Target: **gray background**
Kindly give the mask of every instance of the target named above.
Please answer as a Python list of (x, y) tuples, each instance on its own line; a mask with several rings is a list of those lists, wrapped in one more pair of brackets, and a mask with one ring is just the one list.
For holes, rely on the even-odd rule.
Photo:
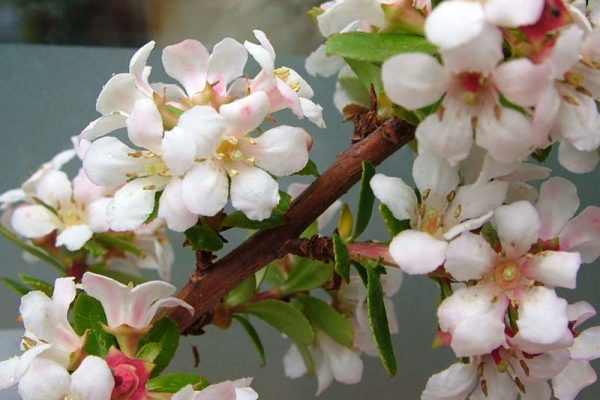
[[(61, 47), (26, 45), (0, 45), (0, 73), (1, 81), (0, 119), (2, 123), (0, 145), (0, 192), (18, 186), (26, 176), (60, 150), (69, 147), (69, 137), (76, 134), (97, 116), (94, 106), (97, 94), (112, 73), (125, 72), (134, 50), (124, 49)], [(393, 338), (400, 367), (397, 377), (388, 378), (377, 359), (365, 358), (365, 369), (362, 385), (348, 386), (335, 383), (319, 398), (324, 399), (418, 399), (428, 377), (433, 373), (445, 368), (453, 359), (448, 349), (432, 351), (430, 347), (435, 330), (434, 312), (438, 299), (438, 289), (428, 279), (407, 277), (401, 290), (395, 299), (401, 332)], [(264, 399), (305, 399), (314, 397), (316, 382), (312, 377), (290, 380), (283, 375), (281, 359), (289, 344), (275, 331), (257, 322), (267, 353), (268, 367), (259, 368), (259, 361), (251, 344), (237, 325), (225, 332), (211, 326), (205, 335), (184, 339), (171, 370), (193, 370), (192, 344), (199, 346), (202, 362), (198, 371), (214, 381), (245, 376), (255, 376), (254, 387)], [(342, 124), (340, 115), (332, 105), (333, 81), (311, 78), (310, 82), (317, 93), (316, 101), (325, 107), (328, 129), (321, 130), (303, 121), (298, 122), (287, 113), (279, 114), (278, 122), (305, 126), (313, 135), (315, 143), (311, 156), (322, 170), (331, 163), (337, 153), (348, 145), (352, 126)], [(29, 264), (22, 260), (20, 251), (0, 238), (0, 276), (13, 277), (20, 271), (52, 280), (54, 271), (41, 264)], [(600, 309), (600, 293), (596, 282), (600, 276), (596, 265), (585, 265), (580, 272), (577, 292), (562, 291), (562, 295), (572, 301), (584, 299)], [(573, 178), (578, 185), (583, 207), (589, 204), (599, 204), (598, 173), (572, 177), (553, 162), (556, 174)], [(0, 329), (13, 330), (20, 328), (17, 322), (18, 298), (3, 286), (0, 290)], [(173, 283), (182, 286), (193, 267), (193, 255), (180, 248), (181, 236), (173, 235), (173, 242), (177, 252)], [(410, 164), (413, 156), (405, 149), (386, 161), (380, 171), (410, 180)], [(0, 333), (0, 360), (17, 353), (19, 331)], [(276, 62), (303, 71), (301, 57), (280, 55)], [(364, 237), (385, 239), (384, 231), (376, 216)], [(159, 62), (159, 51), (155, 52), (149, 63), (155, 66), (151, 77), (153, 81), (164, 79)], [(579, 399), (597, 399), (600, 391), (596, 385), (581, 393)], [(8, 391), (0, 392), (0, 399), (17, 398)], [(232, 245), (241, 238), (232, 237)]]

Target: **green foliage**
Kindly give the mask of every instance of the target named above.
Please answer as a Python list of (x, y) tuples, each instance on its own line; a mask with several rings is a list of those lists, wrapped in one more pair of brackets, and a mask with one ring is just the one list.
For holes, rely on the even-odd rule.
[(497, 231), (495, 230), (493, 226), (490, 222), (486, 222), (482, 227), (481, 234), (486, 241), (490, 244), (492, 248), (496, 249), (500, 248), (501, 244)]
[(389, 209), (385, 204), (380, 204), (379, 209), (381, 215), (388, 231), (390, 237), (394, 237), (399, 233), (407, 229), (410, 229), (410, 220), (397, 220)]
[(360, 105), (369, 106), (370, 104), (370, 93), (361, 79), (357, 77), (349, 76), (341, 77), (337, 80), (341, 86), (351, 99), (353, 103), (362, 104)]
[(264, 367), (266, 364), (266, 360), (264, 348), (261, 340), (256, 330), (252, 324), (245, 318), (239, 315), (234, 315), (233, 318), (237, 320), (248, 335), (257, 351), (261, 361), (260, 367)]
[(150, 379), (146, 384), (146, 390), (150, 392), (165, 393), (175, 393), (188, 385), (193, 385), (194, 390), (201, 390), (208, 386), (209, 384), (208, 380), (201, 376), (189, 373), (171, 373)]
[(262, 221), (258, 221), (250, 220), (245, 214), (240, 211), (234, 212), (225, 217), (222, 223), (222, 227), (237, 227), (247, 229), (264, 229), (274, 227), (283, 224), (285, 221), (285, 214), (289, 208), (291, 203), (291, 197), (286, 193), (280, 191), (280, 201), (277, 207), (273, 211), (270, 217)]
[(347, 347), (352, 348), (354, 337), (354, 330), (350, 321), (331, 306), (323, 300), (309, 296), (300, 296), (293, 304), (301, 309), (315, 327), (321, 330), (333, 339), (342, 345)]
[(362, 171), (361, 188), (355, 229), (353, 238), (356, 239), (363, 233), (367, 226), (371, 217), (375, 198), (370, 183), (371, 178), (375, 175), (375, 167), (367, 161), (362, 163)]
[(285, 302), (278, 300), (269, 299), (244, 305), (241, 312), (251, 314), (261, 319), (296, 342), (307, 345), (312, 344), (314, 340), (314, 333), (310, 323), (306, 317), (295, 307)]
[(354, 60), (352, 59), (347, 59), (345, 60), (352, 70), (357, 76), (367, 91), (367, 93), (371, 93), (370, 92), (372, 84), (376, 94), (383, 92), (383, 84), (381, 78), (381, 67), (370, 62)]
[(254, 295), (256, 291), (256, 279), (255, 275), (251, 275), (250, 277), (243, 281), (226, 296), (225, 302), (228, 307), (233, 307), (246, 302), (250, 300)]
[(378, 33), (356, 32), (334, 34), (327, 39), (327, 55), (331, 56), (333, 55), (355, 60), (374, 62), (380, 63), (389, 58), (400, 53), (411, 52), (421, 52), (431, 54), (437, 53), (437, 48), (423, 37), (418, 35), (399, 33)]
[(187, 239), (195, 251), (200, 251), (200, 250), (213, 252), (220, 250), (223, 246), (223, 242), (220, 236), (211, 228), (203, 224), (197, 224), (184, 232)]
[(59, 260), (50, 255), (44, 251), (36, 247), (31, 245), (24, 241), (6, 227), (0, 224), (0, 234), (22, 250), (30, 254), (53, 267), (62, 273), (65, 269), (64, 264)]
[(48, 297), (52, 297), (53, 291), (53, 287), (51, 284), (39, 279), (23, 273), (17, 275), (23, 284), (28, 286), (32, 290), (36, 290), (41, 291), (47, 295)]
[(333, 274), (333, 269), (332, 265), (324, 263), (320, 261), (301, 257), (295, 257), (296, 262), (287, 279), (279, 288), (283, 295), (291, 294), (296, 292), (310, 290), (319, 287), (330, 280)]
[(370, 327), (376, 345), (379, 353), (380, 358), (385, 369), (390, 376), (396, 375), (397, 370), (397, 365), (388, 324), (387, 315), (384, 303), (384, 293), (380, 281), (379, 274), (372, 268), (365, 268), (367, 276), (367, 304)]
[(103, 245), (97, 241), (92, 238), (92, 239), (88, 240), (83, 247), (83, 249), (87, 251), (92, 257), (97, 258), (104, 256), (108, 251), (108, 249)]
[(0, 283), (4, 284), (7, 288), (11, 289), (15, 292), (20, 296), (22, 296), (26, 294), (31, 290), (19, 282), (18, 282), (9, 278), (0, 278)]
[(345, 243), (338, 234), (333, 234), (333, 246), (335, 261), (335, 271), (348, 283), (350, 279), (350, 262), (351, 258), (347, 247)]
[[(154, 203), (153, 209), (148, 217), (144, 223), (147, 224), (151, 222), (158, 217), (159, 205), (160, 198), (163, 192), (162, 190), (160, 191), (155, 192)], [(169, 105), (166, 106), (171, 110), (171, 109), (180, 111), (180, 114), (175, 114), (179, 116), (182, 112), (182, 111), (176, 108)]]
[(150, 342), (141, 347), (136, 356), (136, 358), (142, 359), (151, 363), (157, 358), (160, 353), (162, 349), (160, 343)]
[(142, 348), (146, 346), (150, 343), (156, 344), (160, 349), (159, 353), (154, 359), (155, 367), (152, 372), (152, 377), (159, 375), (168, 365), (174, 356), (179, 344), (179, 333), (177, 324), (171, 319), (166, 317), (156, 321), (146, 336), (141, 340), (140, 345)]
[(115, 249), (141, 257), (145, 254), (140, 248), (133, 244), (130, 238), (123, 237), (112, 234), (106, 233), (98, 233), (94, 235), (94, 239), (106, 247)]
[(111, 346), (115, 345), (115, 338), (111, 335), (104, 331), (103, 326), (107, 324), (107, 320), (101, 303), (94, 298), (84, 293), (80, 293), (76, 299), (73, 306), (73, 327), (76, 333), (81, 336), (87, 331), (88, 337), (84, 349), (89, 354), (105, 358)]
[(296, 172), (296, 175), (306, 176), (310, 176), (319, 177), (320, 175), (318, 171), (318, 169), (316, 165), (312, 160), (308, 160), (308, 161), (304, 168), (298, 172)]

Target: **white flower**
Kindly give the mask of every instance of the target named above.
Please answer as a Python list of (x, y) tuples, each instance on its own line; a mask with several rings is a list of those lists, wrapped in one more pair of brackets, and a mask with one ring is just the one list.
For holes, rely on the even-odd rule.
[[(328, 336), (321, 332), (317, 332), (316, 344), (308, 347), (309, 352), (313, 359), (318, 382), (317, 395), (321, 394), (331, 384), (334, 379), (345, 384), (354, 384), (359, 383), (362, 377), (363, 368), (363, 364), (358, 354), (350, 349), (339, 344)], [(284, 367), (286, 376), (295, 379), (307, 373), (307, 369), (302, 356), (296, 345), (292, 345), (284, 357)]]
[[(419, 151), (429, 151), (448, 160), (450, 164), (455, 165), (468, 156), (473, 144), (473, 135), (477, 144), (485, 149), (499, 162), (506, 163), (526, 158), (534, 149), (529, 118), (521, 113), (500, 105), (498, 91), (495, 86), (497, 64), (503, 59), (502, 48), (502, 36), (500, 30), (494, 29), (485, 31), (474, 40), (453, 49), (440, 51), (444, 65), (440, 65), (436, 58), (422, 53), (406, 53), (395, 56), (383, 63), (382, 76), (385, 91), (393, 102), (410, 110), (421, 108), (434, 103), (444, 96), (438, 111), (430, 115), (419, 124), (416, 133), (419, 143)], [(460, 1), (454, 0), (438, 6), (451, 5)]]
[(194, 391), (191, 385), (186, 386), (173, 395), (172, 400), (255, 400), (259, 398), (259, 395), (249, 386), (252, 382), (252, 378), (243, 378), (233, 381), (226, 381), (211, 385), (200, 391)]
[(124, 325), (139, 330), (143, 330), (148, 327), (159, 308), (180, 306), (186, 308), (192, 315), (194, 310), (190, 305), (179, 299), (169, 296), (175, 293), (176, 288), (170, 284), (162, 281), (152, 281), (141, 284), (133, 288), (122, 284), (108, 277), (88, 272), (83, 275), (82, 282), (82, 287), (87, 294), (97, 299), (101, 302), (107, 318), (107, 323), (110, 328), (117, 329)]

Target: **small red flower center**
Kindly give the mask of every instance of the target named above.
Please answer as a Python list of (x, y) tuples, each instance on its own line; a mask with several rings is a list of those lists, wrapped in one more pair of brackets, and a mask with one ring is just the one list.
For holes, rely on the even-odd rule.
[(111, 397), (112, 400), (141, 400), (145, 398), (146, 392), (146, 384), (149, 378), (149, 372), (144, 361), (139, 359), (130, 358), (117, 350), (112, 350), (108, 356), (106, 361), (111, 369), (115, 381), (115, 385)]

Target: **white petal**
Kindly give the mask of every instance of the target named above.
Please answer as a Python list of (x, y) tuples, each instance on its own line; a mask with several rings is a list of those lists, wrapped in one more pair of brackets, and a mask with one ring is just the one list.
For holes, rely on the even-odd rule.
[(17, 208), (13, 213), (11, 223), (13, 229), (20, 235), (30, 238), (35, 238), (42, 237), (50, 233), (56, 229), (61, 225), (57, 217), (42, 205), (25, 205)]
[(388, 96), (393, 102), (402, 106), (408, 109), (415, 109), (427, 106), (435, 102), (447, 91), (450, 77), (448, 72), (434, 57), (420, 53), (406, 53), (395, 56), (383, 63), (382, 70), (382, 79), (385, 91)]
[(280, 199), (277, 182), (271, 176), (261, 169), (254, 167), (244, 167), (239, 169), (239, 174), (231, 177), (231, 199), (233, 207), (243, 212), (250, 219), (259, 221), (268, 218), (271, 214), (272, 210), (276, 207)]
[(492, 72), (498, 63), (503, 59), (502, 44), (502, 32), (494, 26), (490, 25), (485, 25), (481, 32), (474, 38), (461, 45), (440, 51), (446, 69), (457, 75), (466, 71), (470, 72), (475, 71), (486, 74)]
[(544, 88), (541, 94), (538, 102), (535, 108), (532, 124), (532, 131), (534, 143), (540, 148), (547, 147), (550, 143), (549, 135), (551, 130), (557, 119), (561, 103), (561, 99), (554, 85), (549, 85)]
[(108, 210), (113, 198), (102, 198), (98, 200), (93, 202), (87, 207), (86, 214), (87, 223), (90, 228), (93, 232), (107, 232), (110, 228), (110, 224), (108, 218)]
[(158, 217), (163, 218), (166, 222), (169, 229), (179, 232), (182, 232), (195, 225), (199, 216), (191, 212), (187, 208), (183, 200), (182, 187), (182, 181), (179, 179), (173, 179), (165, 188), (163, 193), (160, 198), (160, 204), (158, 213)]
[(470, 117), (465, 115), (451, 115), (450, 111), (446, 110), (443, 121), (437, 112), (429, 116), (418, 125), (416, 132), (416, 136), (418, 140), (420, 152), (423, 148), (446, 160), (450, 165), (455, 166), (467, 157), (473, 144), (473, 137)]
[(476, 141), (478, 145), (486, 149), (494, 159), (501, 163), (510, 163), (515, 161), (524, 160), (535, 148), (534, 141), (532, 135), (532, 125), (530, 120), (522, 114), (514, 110), (506, 108), (501, 108), (499, 118), (492, 113), (481, 116), (478, 120), (476, 136)]
[(56, 208), (69, 204), (72, 196), (72, 185), (70, 180), (65, 172), (56, 170), (49, 170), (39, 182), (35, 195), (39, 199), (47, 205)]
[(305, 68), (309, 74), (315, 76), (320, 75), (324, 77), (330, 77), (337, 73), (345, 64), (343, 58), (335, 56), (327, 56), (326, 52), (327, 50), (326, 45), (321, 45), (306, 58), (305, 64)]
[(413, 164), (412, 175), (416, 185), (420, 192), (424, 202), (428, 208), (433, 208), (439, 211), (443, 211), (448, 200), (447, 199), (451, 192), (455, 190), (459, 183), (458, 168), (452, 167), (443, 159), (435, 156), (429, 153), (421, 153), (415, 160)]
[(83, 224), (79, 225), (76, 225), (69, 227), (64, 230), (57, 236), (55, 245), (59, 247), (64, 245), (69, 251), (76, 251), (82, 248), (85, 244), (92, 236), (93, 232), (88, 225)]
[(273, 47), (264, 32), (258, 30), (254, 30), (253, 33), (258, 40), (260, 45), (245, 41), (244, 45), (248, 51), (253, 57), (265, 72), (267, 75), (271, 76), (274, 68), (275, 52)]
[(499, 373), (496, 365), (490, 362), (484, 363), (483, 374), (481, 378), (485, 380), (487, 385), (487, 394), (483, 393), (482, 389), (482, 385), (477, 385), (474, 392), (469, 398), (469, 400), (517, 400), (520, 393), (516, 385), (511, 377), (508, 373)]
[(524, 339), (535, 343), (546, 344), (550, 344), (561, 339), (564, 333), (568, 328), (568, 320), (566, 312), (567, 306), (567, 302), (556, 295), (555, 291), (547, 288), (538, 286), (528, 289), (519, 299), (519, 318), (517, 322), (519, 327), (519, 333)]
[(330, 385), (333, 381), (333, 372), (326, 357), (320, 348), (316, 348), (311, 351), (313, 358), (315, 366), (318, 384), (317, 391), (317, 396), (324, 392)]
[(223, 134), (227, 128), (226, 120), (212, 107), (206, 106), (196, 106), (182, 114), (178, 123), (178, 128), (190, 133), (196, 144), (196, 156), (202, 158), (207, 158), (211, 157), (213, 153), (221, 142)]
[(165, 136), (162, 140), (161, 148), (162, 158), (166, 165), (173, 174), (177, 176), (182, 176), (193, 166), (197, 151), (196, 147), (196, 143), (193, 136), (190, 132), (179, 127), (176, 127), (165, 134)]
[(131, 74), (125, 73), (121, 73), (115, 75), (106, 83), (98, 97), (96, 104), (97, 111), (104, 115), (115, 113), (119, 113), (130, 114), (136, 101), (146, 97), (136, 86), (136, 78)]
[(107, 322), (110, 327), (117, 327), (122, 324), (127, 322), (126, 306), (128, 299), (129, 291), (128, 287), (107, 277), (87, 272), (83, 275), (82, 282), (82, 288), (87, 294), (95, 298), (101, 302), (107, 318)]
[(550, 70), (544, 65), (535, 64), (526, 58), (520, 58), (502, 64), (494, 71), (493, 76), (494, 83), (502, 93), (505, 96), (511, 101), (522, 106), (527, 107), (536, 105), (545, 87), (551, 84), (549, 77)]
[(389, 248), (390, 254), (403, 271), (409, 274), (426, 274), (433, 271), (444, 262), (446, 255), (447, 242), (439, 240), (424, 232), (412, 230), (405, 230), (397, 235), (392, 241)]
[(451, 240), (461, 234), (465, 232), (472, 231), (481, 228), (486, 222), (490, 220), (493, 215), (492, 211), (488, 212), (490, 213), (485, 214), (480, 217), (472, 219), (467, 220), (454, 226), (450, 229), (445, 232), (443, 236), (445, 240)]
[(139, 227), (145, 222), (152, 212), (155, 202), (155, 193), (163, 188), (166, 183), (168, 178), (152, 177), (136, 179), (126, 184), (115, 193), (113, 201), (109, 207), (108, 213), (111, 229), (117, 231), (122, 231), (133, 230)]
[(561, 102), (560, 115), (558, 122), (558, 129), (560, 136), (569, 141), (577, 150), (588, 152), (596, 150), (600, 145), (600, 114), (598, 113), (595, 100), (588, 96), (572, 90), (566, 94), (578, 104), (572, 104), (566, 101)]
[(559, 145), (558, 156), (559, 164), (571, 172), (582, 174), (590, 172), (594, 170), (598, 164), (600, 157), (596, 151), (584, 152), (578, 150), (569, 143), (563, 140)]
[(18, 391), (23, 400), (55, 400), (62, 399), (70, 394), (70, 377), (68, 371), (56, 362), (42, 357), (38, 357), (32, 361), (26, 374), (20, 379)]
[(150, 86), (149, 86), (146, 66), (148, 58), (155, 45), (155, 41), (150, 41), (139, 49), (132, 57), (130, 61), (129, 68), (129, 72), (135, 77), (137, 86), (146, 92), (147, 95), (152, 96), (152, 90)]
[[(178, 298), (174, 297), (169, 297), (167, 298), (163, 298), (156, 301), (152, 304), (145, 315), (144, 319), (138, 323), (136, 319), (131, 321), (132, 326), (142, 329), (150, 325), (152, 321), (160, 308), (169, 308), (182, 307), (189, 312), (190, 316), (194, 316), (194, 309), (191, 305), (184, 301)], [(129, 306), (134, 310), (138, 308), (134, 304)], [(162, 282), (160, 281), (153, 281), (151, 283)], [(152, 291), (156, 290), (153, 287)], [(134, 313), (134, 318), (137, 318), (135, 315)]]
[(538, 211), (542, 224), (539, 237), (544, 240), (549, 240), (557, 237), (560, 232), (565, 225), (573, 216), (579, 207), (579, 199), (577, 195), (577, 189), (575, 185), (566, 179), (559, 177), (553, 177), (542, 184), (540, 190), (540, 195), (536, 207)]
[(464, 400), (473, 389), (477, 382), (477, 367), (475, 363), (464, 364), (462, 363), (455, 363), (445, 370), (434, 375), (429, 378), (425, 388), (421, 396), (421, 400)]
[(545, 380), (550, 379), (557, 375), (566, 365), (570, 358), (569, 351), (565, 349), (559, 349), (539, 354), (534, 357), (525, 359), (529, 370), (529, 374), (532, 378)]
[(165, 47), (162, 54), (162, 60), (166, 73), (171, 77), (179, 81), (184, 87), (188, 95), (191, 96), (205, 89), (207, 72), (209, 67), (209, 54), (205, 47), (199, 42), (195, 40), (187, 39), (175, 45)]
[(536, 209), (529, 203), (524, 201), (520, 201), (504, 206), (500, 207), (496, 210), (492, 219), (492, 223), (495, 227), (502, 245), (502, 249), (506, 252), (508, 258), (513, 260), (527, 252), (532, 244), (536, 242), (538, 238), (538, 234), (541, 224)]
[(327, 37), (335, 33), (338, 33), (345, 29), (348, 25), (357, 20), (360, 20), (371, 25), (379, 27), (383, 26), (384, 22), (384, 15), (379, 3), (367, 0), (348, 0), (340, 2), (336, 2), (333, 6), (329, 8), (322, 14), (317, 17), (318, 26), (323, 36)]
[(128, 137), (134, 145), (157, 152), (160, 151), (160, 146), (163, 135), (163, 124), (161, 116), (152, 99), (139, 99), (135, 104), (131, 114), (127, 120)]
[(580, 301), (573, 304), (569, 304), (567, 309), (567, 313), (569, 321), (574, 321), (573, 328), (577, 328), (581, 324), (587, 320), (591, 318), (597, 314), (595, 308), (589, 303), (584, 301)]
[(456, 279), (460, 281), (467, 281), (471, 279), (479, 279), (488, 271), (492, 268), (496, 261), (496, 254), (489, 244), (480, 235), (476, 235), (469, 232), (465, 232), (449, 243), (447, 250), (445, 266), (445, 270), (449, 273)]
[(486, 16), (490, 21), (497, 25), (510, 28), (515, 28), (520, 26), (533, 24), (540, 19), (545, 4), (545, 0), (532, 0), (525, 2), (518, 0), (487, 0), (484, 4)]
[(79, 139), (94, 140), (118, 129), (126, 127), (127, 116), (119, 113), (112, 113), (110, 114), (104, 115), (88, 124), (81, 133)]
[(596, 382), (597, 377), (593, 367), (592, 367), (588, 361), (582, 360), (571, 360), (563, 370), (553, 380), (553, 386), (554, 394), (558, 400), (571, 400), (575, 399), (580, 391), (586, 387)]
[(382, 174), (377, 174), (370, 180), (370, 185), (376, 198), (388, 207), (397, 220), (407, 220), (416, 221), (416, 214), (418, 205), (416, 195), (413, 189), (406, 184), (401, 178), (389, 177)]
[(90, 181), (83, 169), (80, 169), (77, 175), (73, 180), (72, 187), (73, 185), (73, 197), (76, 203), (88, 205), (93, 202), (101, 199), (105, 197), (107, 193), (107, 188), (97, 185)]
[(302, 114), (318, 127), (321, 128), (327, 127), (323, 118), (323, 108), (322, 106), (302, 97), (299, 98)]
[(190, 385), (186, 385), (186, 386), (175, 393), (171, 399), (172, 400), (192, 400), (194, 399), (194, 395), (195, 393), (191, 384)]
[(594, 360), (600, 358), (600, 326), (596, 326), (587, 329), (582, 332), (576, 337), (573, 345), (569, 350), (572, 358), (579, 359)]
[(228, 134), (234, 136), (242, 136), (256, 129), (264, 120), (270, 111), (270, 104), (268, 96), (263, 92), (256, 92), (252, 94), (228, 104), (221, 106), (219, 113), (226, 118), (228, 126)]
[(452, 334), (451, 346), (457, 357), (462, 357), (488, 354), (495, 349), (506, 344), (505, 331), (505, 326), (501, 316), (490, 314), (483, 314), (468, 318), (458, 324)]
[(564, 29), (558, 37), (548, 60), (548, 62), (552, 69), (552, 75), (557, 79), (562, 79), (564, 74), (571, 69), (571, 67), (577, 63), (579, 59), (584, 33), (580, 28), (574, 25), (572, 25), (565, 29)]
[(231, 38), (225, 38), (215, 45), (211, 54), (207, 74), (209, 83), (216, 84), (215, 89), (220, 95), (226, 95), (226, 85), (243, 74), (244, 69), (248, 56), (246, 49), (242, 44)]
[(212, 216), (216, 214), (224, 207), (227, 202), (229, 185), (226, 173), (220, 166), (210, 161), (207, 161), (197, 164), (187, 173), (183, 179), (182, 188), (183, 201), (189, 210), (196, 214), (208, 216)]
[(323, 350), (327, 357), (336, 380), (346, 384), (354, 384), (359, 383), (362, 377), (363, 369), (363, 364), (359, 355), (350, 349), (339, 344), (324, 334), (320, 334), (318, 337), (319, 344)]
[(447, 210), (444, 219), (444, 226), (448, 228), (462, 221), (479, 218), (501, 206), (505, 200), (508, 188), (508, 183), (499, 181), (493, 181), (485, 183), (459, 186), (454, 197)]
[(19, 365), (19, 357), (13, 357), (6, 360), (0, 362), (0, 390), (8, 388), (14, 385), (18, 382), (19, 377), (17, 375), (17, 369)]
[(560, 246), (560, 250), (567, 250), (581, 253), (582, 258), (585, 263), (590, 263), (597, 259), (600, 254), (600, 208), (594, 206), (590, 206), (585, 209), (575, 218), (568, 222), (562, 231), (559, 238)]
[(440, 3), (426, 19), (425, 28), (426, 35), (429, 40), (435, 44), (443, 48), (451, 48), (461, 45), (474, 38), (484, 29), (485, 21), (484, 9), (480, 3), (460, 0), (444, 3)]
[(577, 273), (581, 262), (581, 256), (577, 253), (557, 251), (543, 251), (532, 256), (526, 263), (526, 273), (529, 278), (539, 281), (548, 286), (555, 287), (557, 286), (572, 289), (576, 288)]
[(81, 363), (75, 372), (71, 376), (71, 395), (77, 400), (109, 400), (111, 396), (115, 383), (112, 373), (106, 362), (101, 358), (94, 356), (87, 356)]
[(283, 358), (284, 370), (287, 377), (294, 379), (298, 378), (306, 374), (307, 370), (302, 357), (296, 345), (291, 345), (286, 353)]
[(306, 145), (308, 133), (303, 129), (283, 125), (268, 130), (257, 138), (255, 144), (244, 143), (243, 153), (255, 158), (256, 165), (261, 168), (276, 176), (285, 176), (290, 175), (302, 169), (308, 161), (308, 150)]

